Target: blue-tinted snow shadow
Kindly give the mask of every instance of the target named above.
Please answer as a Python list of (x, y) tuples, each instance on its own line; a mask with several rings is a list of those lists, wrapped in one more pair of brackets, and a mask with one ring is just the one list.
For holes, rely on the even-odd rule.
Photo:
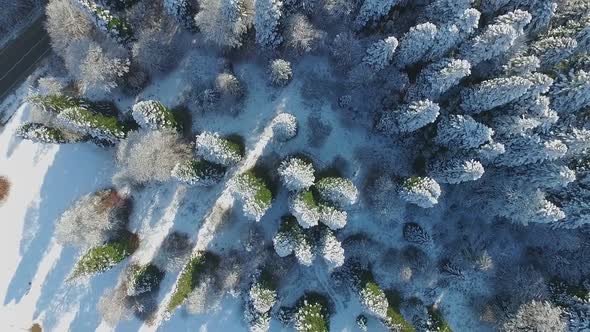
[(39, 196), (38, 207), (29, 206), (23, 225), (23, 236), (20, 245), (21, 260), (9, 284), (4, 304), (14, 301), (19, 302), (30, 287), (29, 283), (33, 280), (43, 256), (48, 249), (53, 235), (56, 221), (63, 212), (80, 196), (106, 186), (110, 183), (110, 174), (112, 167), (111, 156), (97, 147), (80, 144), (62, 146), (56, 154), (52, 164), (46, 172)]

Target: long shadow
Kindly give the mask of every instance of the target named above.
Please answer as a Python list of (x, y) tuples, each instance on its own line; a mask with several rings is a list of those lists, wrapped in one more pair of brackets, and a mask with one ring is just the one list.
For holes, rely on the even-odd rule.
[[(112, 166), (110, 158), (105, 156), (98, 148), (77, 144), (60, 147), (54, 158), (53, 163), (45, 174), (44, 181), (39, 194), (38, 207), (30, 207), (26, 214), (23, 229), (23, 238), (20, 245), (21, 260), (11, 280), (4, 300), (4, 304), (14, 301), (19, 302), (25, 294), (38, 269), (40, 261), (47, 250), (54, 232), (55, 222), (64, 211), (80, 196), (105, 186), (110, 180), (110, 170)], [(81, 153), (86, 149), (88, 153)]]

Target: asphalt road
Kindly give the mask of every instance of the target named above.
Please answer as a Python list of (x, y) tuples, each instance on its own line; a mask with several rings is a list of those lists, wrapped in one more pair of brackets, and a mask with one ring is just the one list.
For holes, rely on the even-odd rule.
[(0, 50), (0, 102), (18, 87), (18, 84), (22, 82), (33, 72), (40, 60), (50, 53), (51, 49), (48, 35), (43, 24), (46, 16), (41, 16), (30, 25), (23, 33)]

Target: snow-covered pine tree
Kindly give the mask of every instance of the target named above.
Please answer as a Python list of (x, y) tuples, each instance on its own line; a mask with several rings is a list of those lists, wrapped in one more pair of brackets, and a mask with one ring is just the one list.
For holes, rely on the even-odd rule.
[(419, 75), (415, 85), (411, 86), (407, 94), (406, 99), (411, 100), (422, 100), (427, 99), (436, 102), (446, 92), (453, 87), (459, 84), (461, 79), (471, 74), (471, 66), (468, 61), (455, 59), (444, 59), (426, 67)]
[(557, 134), (557, 138), (567, 146), (567, 152), (565, 156), (568, 158), (584, 157), (590, 150), (590, 130), (586, 129), (571, 128), (565, 132)]
[(550, 92), (551, 98), (551, 106), (558, 112), (569, 113), (573, 113), (577, 112), (583, 108), (590, 105), (590, 73), (583, 70), (569, 72), (568, 75), (561, 75), (557, 81), (552, 87)]
[(562, 164), (554, 162), (545, 162), (547, 163), (535, 164), (530, 164), (522, 166), (510, 168), (508, 176), (515, 181), (517, 180), (521, 182), (523, 186), (528, 186), (532, 185), (544, 189), (559, 189), (564, 188), (577, 179), (575, 171)]
[(374, 43), (366, 50), (366, 54), (363, 58), (363, 63), (364, 63), (372, 68), (376, 71), (380, 71), (390, 64), (392, 60), (398, 45), (398, 40), (392, 36), (387, 38), (380, 40)]
[(361, 281), (359, 292), (360, 301), (364, 309), (367, 313), (380, 319), (386, 319), (387, 315), (387, 311), (389, 304), (385, 293), (373, 279), (369, 272), (365, 272), (366, 276)]
[(253, 24), (254, 10), (254, 3), (250, 0), (204, 0), (199, 2), (199, 11), (195, 16), (196, 25), (203, 34), (205, 39), (221, 47), (235, 48), (241, 46), (243, 42), (243, 36)]
[(533, 85), (531, 81), (525, 78), (518, 76), (504, 77), (487, 80), (473, 87), (463, 90), (461, 94), (462, 101), (461, 108), (466, 112), (472, 114), (480, 113), (508, 103), (515, 100), (525, 94), (529, 88)]
[(279, 31), (280, 20), (282, 13), (283, 2), (280, 0), (259, 0), (255, 2), (254, 24), (256, 35), (256, 43), (266, 49), (272, 50), (278, 47), (282, 41), (282, 37)]
[(152, 100), (137, 102), (133, 107), (132, 112), (133, 119), (143, 128), (152, 130), (173, 129), (178, 129), (178, 124), (172, 112), (165, 106), (161, 102)]
[(345, 208), (355, 204), (358, 199), (358, 190), (354, 184), (348, 179), (337, 177), (327, 177), (319, 180), (316, 185), (317, 191), (322, 199), (334, 204), (338, 207)]
[(318, 225), (320, 214), (319, 208), (313, 193), (309, 189), (295, 194), (291, 198), (289, 204), (289, 209), (291, 213), (295, 216), (299, 224), (305, 229)]
[(400, 198), (405, 201), (419, 206), (423, 208), (430, 208), (437, 204), (441, 191), (439, 184), (433, 179), (426, 177), (410, 177), (403, 181), (400, 187), (399, 194)]
[(483, 144), (492, 140), (492, 136), (494, 132), (492, 129), (476, 121), (471, 117), (467, 115), (454, 115), (452, 114), (441, 119), (437, 125), (437, 133), (434, 140), (436, 144), (447, 147), (457, 149), (465, 149), (476, 148)]
[(530, 46), (531, 53), (538, 56), (541, 62), (541, 69), (547, 70), (552, 68), (572, 55), (577, 50), (577, 42), (574, 38), (566, 37), (548, 37), (537, 41)]
[(227, 167), (232, 166), (239, 162), (242, 158), (241, 148), (238, 144), (219, 136), (219, 134), (205, 131), (196, 137), (196, 155), (212, 163), (218, 164)]
[(515, 137), (505, 143), (505, 153), (498, 156), (495, 160), (495, 165), (511, 167), (537, 163), (544, 161), (549, 161), (558, 159), (564, 156), (567, 152), (567, 146), (559, 140), (544, 140), (537, 135)]
[(82, 9), (91, 15), (99, 29), (106, 33), (118, 42), (126, 43), (130, 41), (133, 37), (131, 26), (126, 22), (125, 18), (114, 14), (111, 11), (91, 0), (76, 0)]
[(253, 307), (258, 313), (262, 313), (269, 312), (276, 302), (277, 300), (277, 293), (273, 286), (268, 282), (263, 281), (265, 280), (259, 280), (252, 285), (248, 293), (250, 301)]
[(434, 45), (437, 34), (437, 27), (433, 24), (429, 22), (417, 25), (411, 28), (408, 32), (404, 34), (399, 43), (397, 54), (395, 58), (395, 63), (398, 67), (403, 68), (419, 62)]
[(276, 252), (279, 257), (285, 257), (293, 253), (300, 264), (307, 266), (311, 266), (315, 258), (316, 250), (312, 236), (300, 226), (296, 218), (292, 216), (287, 216), (282, 218), (279, 230), (273, 238), (273, 246)]
[(347, 211), (341, 211), (332, 206), (325, 204), (319, 203), (319, 221), (328, 227), (333, 230), (341, 229), (346, 225), (347, 221)]
[(469, 38), (478, 27), (479, 21), (481, 14), (478, 10), (471, 8), (464, 11), (462, 15), (454, 22), (450, 22), (437, 28), (437, 35), (430, 50), (425, 55), (423, 59), (426, 60), (436, 60), (444, 56), (453, 50), (459, 45)]
[(461, 17), (464, 12), (472, 7), (473, 0), (436, 0), (428, 4), (424, 9), (424, 16), (427, 20), (436, 24), (446, 23), (449, 22), (453, 22)]
[(244, 215), (249, 219), (258, 222), (263, 217), (265, 213), (270, 207), (272, 203), (272, 192), (268, 189), (268, 185), (262, 179), (258, 177), (251, 171), (248, 171), (236, 177), (230, 184), (232, 193), (241, 204)]
[(510, 59), (507, 64), (503, 66), (504, 71), (509, 75), (525, 75), (530, 74), (536, 71), (540, 66), (540, 60), (537, 56), (533, 55), (519, 55), (521, 56), (516, 56)]
[(324, 298), (318, 294), (313, 294), (313, 296), (305, 296), (301, 299), (299, 301), (293, 318), (295, 331), (300, 332), (329, 332), (329, 314), (325, 298)]
[(389, 112), (383, 112), (376, 126), (377, 130), (381, 131), (388, 134), (409, 133), (417, 130), (436, 120), (439, 114), (440, 109), (439, 105), (428, 100), (420, 100), (403, 106), (399, 109)]
[(505, 198), (499, 203), (501, 204), (496, 210), (498, 215), (518, 224), (527, 225), (532, 222), (539, 223), (552, 224), (565, 218), (564, 212), (557, 206), (553, 203), (547, 200), (545, 193), (539, 190), (528, 190), (516, 187), (509, 190), (503, 194)]
[(342, 266), (344, 263), (345, 258), (344, 251), (340, 242), (336, 237), (333, 231), (326, 228), (322, 230), (322, 232), (319, 247), (319, 249), (324, 260), (330, 270)]
[(305, 190), (312, 186), (315, 180), (313, 165), (299, 158), (291, 158), (282, 162), (278, 170), (283, 185), (290, 191), (296, 191), (294, 192)]
[(190, 30), (195, 30), (195, 24), (193, 18), (194, 12), (195, 10), (189, 0), (163, 0), (164, 8), (167, 14), (173, 17), (176, 21), (180, 23)]
[(460, 51), (461, 56), (475, 66), (481, 62), (495, 58), (504, 54), (514, 45), (518, 37), (522, 36), (525, 33), (521, 30), (531, 21), (531, 15), (524, 11), (518, 10), (504, 15), (498, 16), (493, 23), (485, 27), (483, 31), (464, 46)]
[(468, 181), (474, 181), (479, 179), (484, 173), (484, 168), (479, 161), (473, 160), (463, 160), (455, 158), (438, 160), (429, 165), (428, 175), (440, 183), (456, 184)]
[(492, 164), (498, 156), (505, 152), (505, 148), (504, 144), (494, 141), (490, 141), (490, 142), (482, 145), (474, 151), (475, 157), (480, 159), (483, 163), (488, 164)]
[(360, 8), (357, 16), (354, 22), (354, 25), (357, 30), (359, 30), (366, 26), (369, 23), (376, 21), (387, 14), (400, 0), (364, 0)]
[(223, 177), (225, 173), (225, 168), (221, 166), (202, 160), (189, 160), (178, 164), (172, 169), (171, 175), (179, 181), (192, 185), (203, 186), (210, 186), (219, 182)]
[(98, 140), (112, 144), (126, 137), (126, 129), (121, 125), (116, 117), (110, 117), (95, 113), (80, 107), (72, 107), (64, 110), (57, 115), (57, 120), (60, 125), (67, 129), (82, 135), (88, 135)]
[(274, 59), (270, 64), (268, 70), (269, 80), (273, 85), (278, 86), (285, 86), (291, 81), (292, 77), (292, 71), (290, 62), (282, 59)]
[(79, 107), (88, 109), (90, 107), (88, 102), (82, 99), (69, 96), (61, 94), (55, 95), (42, 95), (36, 94), (28, 97), (27, 101), (37, 107), (38, 107), (47, 112), (58, 113), (68, 108), (75, 107)]
[(274, 118), (272, 122), (273, 133), (276, 138), (280, 141), (284, 142), (289, 140), (293, 138), (297, 135), (298, 127), (298, 123), (296, 117), (291, 114), (287, 113), (281, 113)]
[(247, 303), (246, 305), (246, 309), (244, 314), (244, 318), (248, 326), (248, 332), (265, 332), (269, 331), (270, 327), (270, 313), (268, 312), (262, 313), (258, 313), (253, 307), (253, 306)]
[(15, 130), (15, 135), (21, 138), (30, 140), (34, 142), (49, 143), (56, 144), (67, 143), (67, 140), (64, 134), (60, 129), (51, 127), (40, 123), (26, 123)]

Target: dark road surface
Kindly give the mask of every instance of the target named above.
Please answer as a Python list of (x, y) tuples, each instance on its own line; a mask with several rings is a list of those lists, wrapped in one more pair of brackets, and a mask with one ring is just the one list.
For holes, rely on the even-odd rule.
[(45, 16), (42, 16), (36, 20), (14, 40), (10, 42), (2, 49), (0, 49), (0, 102), (18, 87), (18, 84), (24, 81), (34, 70), (38, 62), (51, 52), (49, 37), (43, 25)]

